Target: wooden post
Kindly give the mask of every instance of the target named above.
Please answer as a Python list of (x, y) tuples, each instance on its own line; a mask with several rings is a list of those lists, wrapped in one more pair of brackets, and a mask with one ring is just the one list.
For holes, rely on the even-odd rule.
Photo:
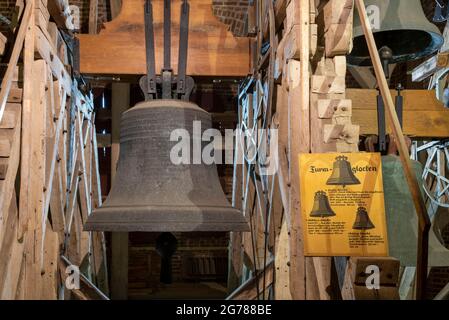
[(113, 19), (120, 13), (121, 9), (122, 1), (120, 0), (110, 0), (109, 3), (110, 1), (111, 14), (111, 18)]
[[(127, 299), (128, 281), (128, 233), (114, 233), (111, 234), (112, 244), (111, 275), (111, 299)], [(111, 137), (112, 141), (111, 152), (111, 182), (113, 183), (115, 176), (117, 163), (119, 155), (120, 124), (121, 114), (129, 107), (130, 99), (130, 85), (126, 83), (112, 83), (112, 128)]]
[(299, 176), (299, 153), (309, 153), (310, 147), (309, 106), (309, 87), (310, 83), (309, 76), (310, 47), (309, 18), (310, 4), (309, 0), (295, 0), (294, 5), (299, 8), (299, 17), (300, 41), (301, 45), (300, 54), (300, 61), (292, 60), (288, 61), (289, 94), (288, 105), (290, 117), (290, 132), (289, 136), (290, 150), (290, 180), (289, 208), (291, 216), (290, 245), (290, 279), (291, 283), (290, 288), (293, 300), (304, 300), (306, 297), (306, 270), (302, 240), (301, 211), (300, 203)]
[(90, 0), (89, 17), (89, 22), (88, 20), (89, 25), (89, 29), (88, 30), (89, 34), (97, 34), (98, 11), (98, 0)]

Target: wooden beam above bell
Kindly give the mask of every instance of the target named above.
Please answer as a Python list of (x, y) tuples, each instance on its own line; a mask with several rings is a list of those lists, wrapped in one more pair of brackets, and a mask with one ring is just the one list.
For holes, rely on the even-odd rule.
[[(123, 0), (122, 9), (118, 16), (111, 21), (104, 24), (104, 28), (96, 35), (82, 34), (78, 35), (80, 42), (80, 63), (81, 73), (88, 74), (146, 74), (144, 26), (144, 0)], [(226, 25), (220, 22), (214, 15), (212, 11), (212, 0), (196, 0), (190, 2), (189, 41), (188, 47), (187, 74), (195, 76), (245, 76), (249, 73), (250, 63), (249, 38), (235, 38)], [(163, 57), (163, 0), (153, 0), (153, 9), (155, 40), (156, 72), (160, 73)], [(172, 4), (172, 12), (171, 16), (172, 26), (171, 64), (176, 74), (178, 54), (180, 9), (181, 1), (175, 0)]]

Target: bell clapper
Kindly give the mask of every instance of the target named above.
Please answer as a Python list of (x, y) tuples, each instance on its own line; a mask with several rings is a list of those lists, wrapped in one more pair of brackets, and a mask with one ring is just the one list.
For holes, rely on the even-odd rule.
[(160, 282), (166, 284), (172, 284), (172, 267), (171, 260), (173, 255), (177, 249), (177, 239), (172, 233), (168, 232), (162, 232), (156, 240), (156, 251), (161, 257)]

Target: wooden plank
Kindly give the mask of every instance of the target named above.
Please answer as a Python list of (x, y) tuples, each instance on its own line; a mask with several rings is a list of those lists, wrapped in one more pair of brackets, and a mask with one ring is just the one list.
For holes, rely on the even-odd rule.
[(15, 191), (11, 198), (10, 206), (8, 212), (8, 217), (6, 223), (7, 229), (6, 237), (3, 237), (3, 242), (0, 248), (0, 255), (2, 258), (0, 261), (0, 299), (5, 300), (11, 300), (15, 299), (19, 282), (19, 278), (21, 270), (23, 255), (24, 243), (16, 240), (17, 227), (18, 223), (17, 216), (18, 215)]
[[(22, 114), (22, 125), (20, 161), (21, 165), (20, 172), (20, 183), (21, 187), (19, 196), (20, 200), (19, 207), (19, 222), (17, 232), (18, 239), (22, 238), (27, 228), (31, 203), (30, 202), (30, 181), (29, 181), (31, 162), (31, 131), (33, 95), (33, 73), (35, 33), (34, 20), (30, 18), (30, 24), (26, 33), (23, 56), (24, 66), (23, 72), (24, 76)], [(33, 1), (29, 1), (26, 5), (33, 3)]]
[[(404, 110), (413, 111), (445, 111), (443, 103), (438, 100), (435, 93), (435, 90), (405, 90), (400, 92), (404, 99)], [(378, 91), (374, 89), (358, 89), (348, 88), (346, 92), (346, 98), (352, 100), (353, 108), (359, 110), (376, 110), (377, 105), (376, 102), (376, 98)], [(398, 95), (397, 94), (396, 90), (390, 90), (390, 93), (394, 96)]]
[(277, 242), (277, 246), (275, 252), (275, 278), (276, 280), (274, 286), (275, 290), (274, 291), (276, 300), (291, 300), (292, 296), (290, 290), (290, 265), (289, 244), (287, 223), (285, 220), (282, 224), (281, 232)]
[[(123, 0), (122, 9), (119, 16), (115, 19), (104, 24), (104, 28), (96, 35), (79, 34), (80, 46), (81, 72), (93, 74), (146, 74), (145, 58), (143, 0)], [(212, 0), (197, 0), (190, 2), (190, 12), (187, 74), (195, 75), (246, 76), (250, 71), (249, 38), (235, 38), (225, 25), (219, 22), (211, 10)], [(162, 68), (162, 32), (163, 0), (152, 1), (154, 14), (156, 67), (157, 72)], [(180, 0), (172, 1), (172, 25), (178, 25), (180, 14)], [(172, 52), (178, 52), (178, 28), (172, 28)], [(177, 55), (172, 55), (171, 67), (177, 71)]]
[(43, 231), (42, 217), (44, 209), (45, 163), (45, 129), (47, 112), (46, 95), (45, 91), (47, 75), (47, 66), (44, 60), (35, 60), (32, 69), (33, 78), (29, 79), (33, 82), (33, 99), (32, 112), (33, 114), (30, 131), (30, 165), (29, 176), (25, 177), (29, 180), (29, 198), (30, 204), (26, 213), (28, 220), (27, 235), (25, 239), (25, 273), (24, 294), (26, 299), (35, 299), (40, 296), (42, 288), (41, 265), (41, 256), (40, 251)]

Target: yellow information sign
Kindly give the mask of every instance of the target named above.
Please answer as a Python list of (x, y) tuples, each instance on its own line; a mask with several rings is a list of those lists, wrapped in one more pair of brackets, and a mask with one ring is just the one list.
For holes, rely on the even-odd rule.
[(330, 153), (326, 154), (300, 154), (300, 181), (302, 223), (304, 238), (304, 251), (306, 256), (388, 256), (387, 228), (385, 214), (381, 161), (381, 156), (377, 153), (355, 153), (349, 154)]

